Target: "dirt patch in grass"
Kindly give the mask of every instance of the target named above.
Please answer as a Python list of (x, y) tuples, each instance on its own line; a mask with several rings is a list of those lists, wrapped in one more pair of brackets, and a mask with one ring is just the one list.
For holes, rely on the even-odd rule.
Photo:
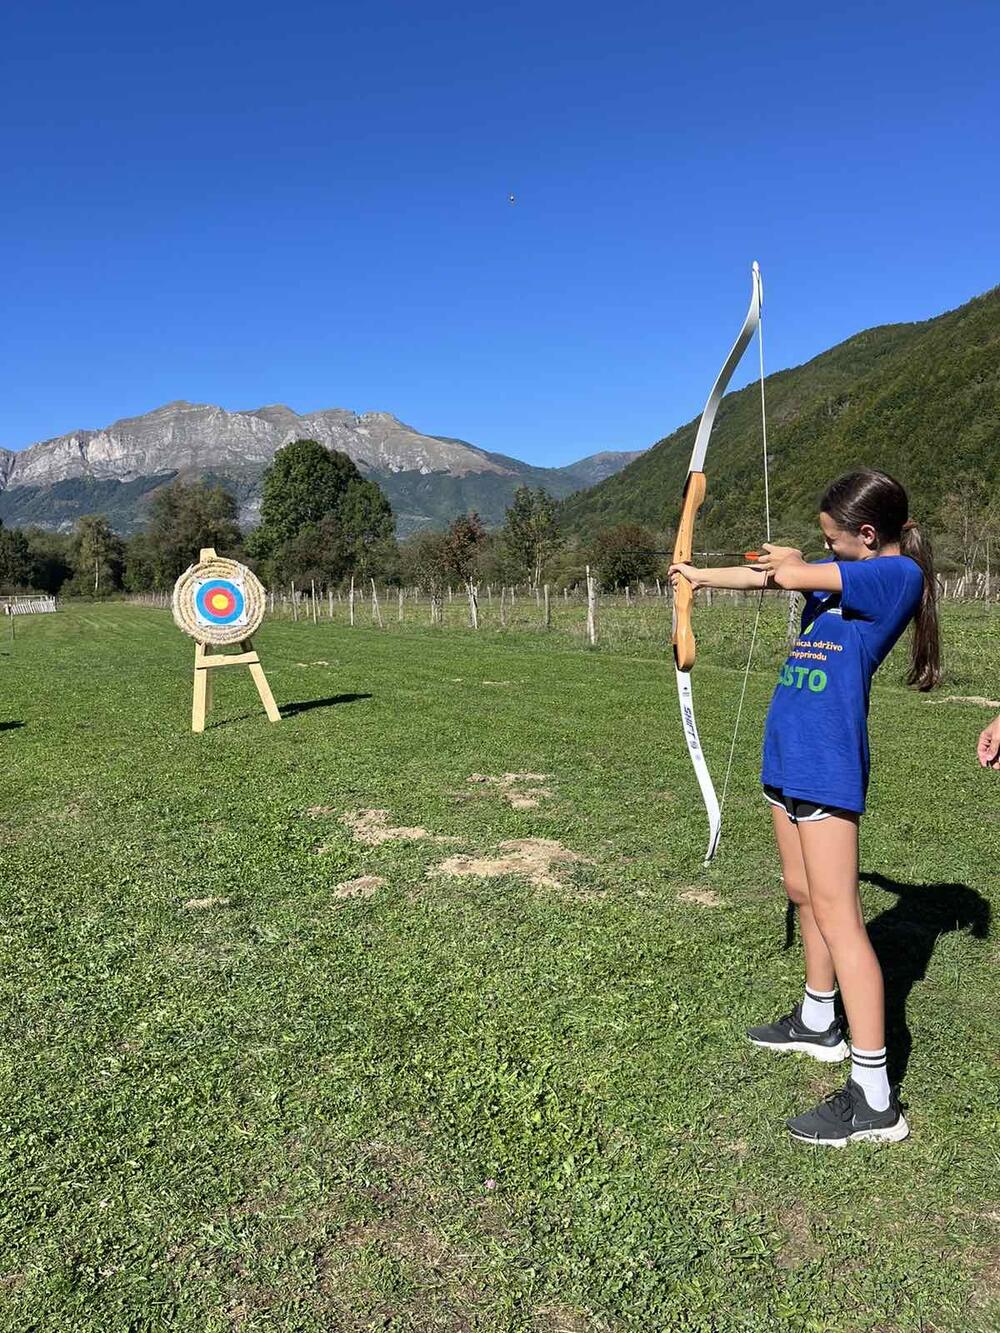
[(501, 842), (496, 856), (455, 855), (427, 871), (429, 876), (493, 878), (510, 875), (522, 877), (538, 888), (559, 889), (567, 887), (564, 869), (578, 863), (592, 864), (589, 859), (565, 847), (556, 840), (531, 838)]
[(994, 709), (1000, 709), (1000, 701), (991, 699), (981, 696), (944, 696), (946, 697), (928, 699), (927, 703), (936, 704), (966, 703)]
[(356, 898), (369, 898), (381, 887), (385, 885), (385, 879), (376, 875), (363, 875), (337, 884), (332, 891), (334, 897), (339, 899)]
[(534, 1328), (537, 1333), (604, 1333), (610, 1326), (602, 1320), (597, 1320), (595, 1316), (583, 1311), (563, 1306), (545, 1306), (536, 1310), (534, 1317)]
[(714, 890), (694, 887), (679, 892), (677, 896), (680, 901), (697, 904), (701, 906), (712, 908), (723, 906), (723, 900)]
[(383, 809), (365, 809), (345, 813), (340, 820), (350, 831), (356, 840), (368, 846), (377, 846), (390, 841), (407, 841), (426, 840), (441, 843), (461, 841), (456, 836), (434, 835), (422, 827), (391, 826), (388, 822), (388, 812)]
[(542, 799), (551, 797), (552, 793), (550, 789), (541, 785), (550, 775), (535, 773), (522, 772), (520, 773), (506, 773), (500, 776), (477, 774), (470, 775), (467, 780), (467, 784), (475, 784), (495, 791), (515, 809), (533, 809), (538, 807)]
[[(359, 1145), (358, 1164), (367, 1182), (359, 1191), (355, 1184), (353, 1207), (367, 1215), (348, 1220), (315, 1249), (316, 1283), (311, 1305), (326, 1318), (337, 1320), (329, 1326), (345, 1333), (383, 1327), (446, 1330), (450, 1333), (470, 1333), (491, 1328), (489, 1282), (474, 1258), (448, 1235), (449, 1201), (427, 1177), (420, 1155), (397, 1145), (374, 1143)], [(369, 1286), (371, 1278), (393, 1272), (402, 1288), (391, 1298)]]
[(222, 897), (211, 896), (203, 898), (195, 898), (188, 900), (184, 903), (185, 910), (206, 910), (216, 908), (223, 908), (231, 906), (233, 900), (229, 897)]
[(785, 1231), (785, 1239), (775, 1256), (775, 1262), (780, 1269), (793, 1270), (803, 1267), (820, 1257), (823, 1248), (814, 1239), (805, 1206), (800, 1201), (779, 1212), (778, 1221)]
[(977, 1309), (993, 1309), (1000, 1301), (1000, 1246), (992, 1246), (981, 1252), (975, 1265), (976, 1273), (971, 1300), (972, 1306)]

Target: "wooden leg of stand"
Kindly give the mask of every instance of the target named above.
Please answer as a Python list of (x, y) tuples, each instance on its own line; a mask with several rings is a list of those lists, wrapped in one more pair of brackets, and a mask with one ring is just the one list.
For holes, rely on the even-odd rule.
[(205, 654), (204, 644), (196, 643), (192, 716), (192, 732), (197, 733), (204, 732), (208, 702), (208, 669), (201, 665), (201, 661)]
[[(256, 686), (267, 716), (272, 723), (281, 721), (281, 715), (269, 685), (263, 668), (258, 659), (249, 665), (250, 672)], [(241, 649), (245, 652), (254, 652), (252, 641), (248, 640), (241, 643)]]

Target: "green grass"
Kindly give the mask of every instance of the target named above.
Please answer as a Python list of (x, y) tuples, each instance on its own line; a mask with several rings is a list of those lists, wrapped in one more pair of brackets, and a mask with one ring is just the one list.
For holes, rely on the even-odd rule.
[[(245, 671), (221, 673), (208, 732), (189, 734), (192, 649), (162, 612), (120, 606), (82, 607), (17, 622), (17, 641), (0, 644), (0, 877), (3, 1040), (0, 1325), (3, 1330), (498, 1330), (677, 1330), (681, 1332), (993, 1330), (1000, 1314), (997, 949), (987, 919), (999, 885), (1000, 781), (971, 760), (985, 707), (927, 700), (900, 688), (901, 660), (888, 662), (872, 706), (876, 779), (862, 844), (865, 904), (889, 975), (896, 1054), (912, 1046), (903, 1089), (913, 1136), (901, 1146), (819, 1154), (787, 1141), (782, 1121), (836, 1085), (839, 1071), (769, 1058), (740, 1039), (745, 1023), (778, 1014), (799, 994), (801, 957), (785, 947), (783, 902), (756, 770), (761, 723), (784, 626), (778, 605), (768, 610), (716, 864), (703, 871), (704, 817), (681, 738), (658, 608), (645, 608), (596, 653), (581, 648), (575, 631), (486, 633), (271, 623), (257, 642), (285, 720), (269, 726)], [(713, 772), (721, 775), (738, 689), (742, 609), (704, 611), (695, 701)], [(548, 838), (589, 859), (564, 869), (564, 887), (427, 873), (449, 856), (493, 856), (503, 840)], [(976, 608), (948, 608), (949, 694), (1000, 697), (1000, 618)], [(371, 807), (454, 841), (357, 842), (339, 816)], [(513, 810), (494, 787), (467, 778), (524, 771), (549, 775), (537, 809)], [(387, 881), (369, 898), (337, 898), (336, 885), (366, 873)]]

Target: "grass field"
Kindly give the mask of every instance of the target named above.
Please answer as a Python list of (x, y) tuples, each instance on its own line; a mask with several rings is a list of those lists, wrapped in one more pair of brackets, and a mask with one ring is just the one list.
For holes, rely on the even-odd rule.
[[(682, 741), (657, 607), (596, 653), (570, 635), (273, 623), (257, 639), (284, 721), (268, 725), (245, 672), (222, 673), (208, 732), (189, 734), (192, 648), (162, 611), (105, 605), (21, 620), (0, 647), (0, 823), (3, 1025), (0, 1329), (254, 1333), (258, 1330), (735, 1331), (994, 1330), (1000, 1321), (1000, 1150), (997, 947), (989, 922), (1000, 884), (1000, 775), (980, 772), (971, 756), (988, 708), (953, 696), (1000, 697), (1000, 615), (954, 606), (944, 620), (951, 678), (932, 701), (903, 690), (898, 658), (885, 665), (871, 713), (877, 778), (863, 838), (864, 897), (890, 988), (891, 1041), (913, 1135), (904, 1145), (822, 1153), (788, 1141), (782, 1121), (836, 1086), (842, 1070), (770, 1058), (741, 1039), (744, 1025), (783, 1013), (800, 994), (801, 956), (785, 946), (785, 913), (755, 764), (785, 613), (770, 609), (716, 863), (703, 871), (704, 816)], [(699, 617), (704, 654), (694, 680), (703, 741), (720, 776), (740, 682), (741, 610), (723, 606)]]

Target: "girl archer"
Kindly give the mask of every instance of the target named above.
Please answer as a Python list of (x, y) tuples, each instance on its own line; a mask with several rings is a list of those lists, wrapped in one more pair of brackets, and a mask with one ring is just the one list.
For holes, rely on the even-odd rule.
[[(893, 477), (866, 469), (833, 481), (821, 499), (819, 520), (830, 559), (809, 564), (796, 549), (768, 544), (755, 567), (698, 570), (688, 564), (671, 565), (672, 582), (684, 577), (693, 587), (760, 588), (770, 585), (806, 594), (800, 633), (780, 673), (765, 724), (762, 783), (771, 812), (786, 893), (798, 910), (805, 961), (805, 996), (791, 1013), (747, 1032), (754, 1045), (779, 1052), (802, 1052), (829, 1064), (851, 1056), (851, 1074), (844, 1088), (786, 1124), (795, 1139), (837, 1147), (856, 1140), (899, 1141), (910, 1132), (887, 1076), (883, 977), (864, 924), (858, 889), (858, 830), (865, 803), (870, 767), (867, 719), (871, 678), (912, 619), (914, 626), (909, 684), (926, 691), (939, 680), (939, 649), (934, 576), (930, 546), (909, 514), (906, 492)], [(835, 1006), (838, 983), (850, 1030), (850, 1047)]]

